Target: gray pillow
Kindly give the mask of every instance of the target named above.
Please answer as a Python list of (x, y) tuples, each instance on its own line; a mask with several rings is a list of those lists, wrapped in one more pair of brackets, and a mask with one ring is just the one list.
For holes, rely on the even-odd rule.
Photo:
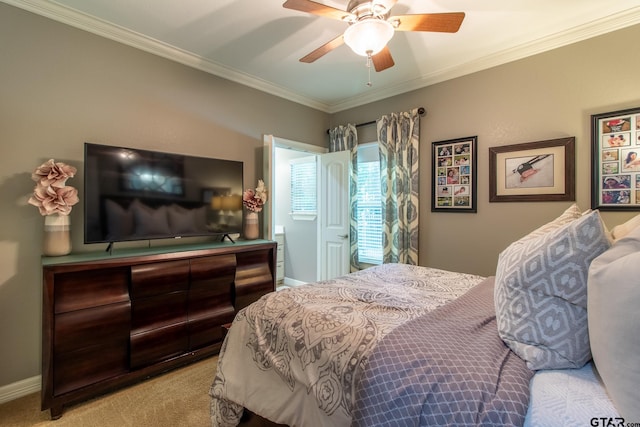
[(136, 200), (130, 205), (134, 215), (136, 234), (144, 237), (156, 235), (161, 236), (169, 235), (171, 233), (169, 225), (166, 206), (161, 206), (156, 209), (154, 209)]
[(612, 247), (594, 260), (591, 265), (588, 278), (588, 320), (591, 349), (595, 365), (616, 408), (627, 421), (636, 421), (640, 420), (640, 315), (640, 228), (636, 227), (624, 237), (615, 241)]
[(168, 217), (171, 230), (174, 234), (189, 234), (197, 232), (196, 228), (194, 214), (192, 210), (184, 208), (175, 204), (171, 204), (167, 210)]
[(126, 209), (117, 203), (109, 199), (105, 200), (105, 208), (107, 216), (107, 240), (111, 240), (111, 241), (129, 237), (133, 234), (134, 226), (134, 218), (133, 213), (130, 209)]
[(169, 222), (171, 229), (174, 234), (190, 234), (206, 232), (206, 207), (204, 206), (199, 208), (189, 209), (180, 206), (176, 204), (173, 204), (168, 207), (167, 211)]
[(591, 212), (536, 238), (527, 238), (513, 243), (500, 254), (496, 273), (495, 296), (497, 322), (499, 335), (514, 352), (527, 362), (527, 366), (532, 370), (545, 369), (580, 368), (591, 359), (587, 320), (587, 279), (589, 265), (594, 258), (609, 248), (610, 244), (598, 211)]

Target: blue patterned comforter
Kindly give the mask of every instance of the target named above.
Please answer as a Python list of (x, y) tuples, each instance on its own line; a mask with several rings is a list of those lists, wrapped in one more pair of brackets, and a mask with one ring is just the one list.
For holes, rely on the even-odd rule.
[(356, 389), (352, 423), (353, 427), (376, 426), (523, 426), (529, 398), (529, 383), (533, 374), (522, 360), (509, 349), (498, 336), (495, 315), (493, 292), (493, 276), (483, 281), (461, 297), (429, 313), (404, 323), (382, 339), (371, 352)]

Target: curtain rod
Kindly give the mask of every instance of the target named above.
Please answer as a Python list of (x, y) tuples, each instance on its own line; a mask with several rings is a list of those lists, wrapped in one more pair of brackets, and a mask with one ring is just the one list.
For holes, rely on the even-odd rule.
[[(356, 128), (369, 125), (374, 124), (378, 121), (374, 120), (371, 120), (373, 121), (370, 121), (358, 124), (355, 125)], [(424, 107), (419, 107), (418, 109), (418, 113), (420, 116), (424, 116), (426, 113), (426, 111)], [(331, 129), (327, 129), (327, 134), (329, 134), (330, 130)]]

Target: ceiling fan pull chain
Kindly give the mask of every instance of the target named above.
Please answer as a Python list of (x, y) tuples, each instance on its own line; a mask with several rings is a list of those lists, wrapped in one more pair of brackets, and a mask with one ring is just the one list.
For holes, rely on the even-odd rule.
[(367, 52), (367, 60), (368, 78), (368, 82), (365, 84), (369, 87), (372, 87), (371, 76), (371, 69), (372, 57), (370, 52)]

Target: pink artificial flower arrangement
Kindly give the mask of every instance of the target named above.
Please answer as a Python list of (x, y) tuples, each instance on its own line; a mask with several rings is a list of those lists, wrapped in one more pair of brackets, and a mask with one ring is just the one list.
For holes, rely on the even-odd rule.
[(260, 212), (263, 206), (267, 200), (267, 191), (264, 184), (263, 180), (258, 180), (258, 185), (255, 190), (253, 189), (246, 189), (243, 193), (243, 203), (244, 207), (251, 211), (256, 212)]
[(66, 185), (67, 179), (74, 177), (77, 170), (76, 168), (51, 159), (38, 167), (32, 174), (32, 178), (36, 183), (33, 194), (29, 199), (28, 203), (37, 207), (41, 215), (45, 216), (58, 214), (61, 215), (69, 215), (73, 205), (79, 202), (78, 193), (76, 188)]

